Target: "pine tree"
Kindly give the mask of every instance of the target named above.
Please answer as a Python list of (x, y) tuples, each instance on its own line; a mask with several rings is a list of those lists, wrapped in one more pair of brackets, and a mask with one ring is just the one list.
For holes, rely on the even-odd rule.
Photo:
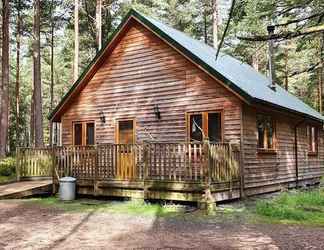
[(33, 88), (34, 114), (34, 118), (35, 126), (34, 124), (35, 146), (38, 147), (42, 147), (44, 142), (43, 139), (43, 123), (42, 100), (42, 91), (41, 74), (40, 39), (40, 0), (34, 0), (33, 5), (34, 10), (33, 29), (33, 84), (34, 90)]
[(2, 59), (1, 63), (2, 75), (0, 89), (0, 100), (1, 104), (0, 121), (0, 158), (6, 156), (8, 138), (9, 118), (9, 12), (10, 14), (9, 5), (9, 0), (3, 0), (2, 3), (3, 4), (2, 9)]

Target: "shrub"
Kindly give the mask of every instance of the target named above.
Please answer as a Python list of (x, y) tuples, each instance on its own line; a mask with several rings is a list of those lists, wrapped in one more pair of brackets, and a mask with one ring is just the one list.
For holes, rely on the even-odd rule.
[(10, 176), (14, 175), (16, 170), (15, 169), (15, 165), (16, 163), (15, 158), (11, 157), (8, 157), (1, 160), (0, 161), (0, 176)]

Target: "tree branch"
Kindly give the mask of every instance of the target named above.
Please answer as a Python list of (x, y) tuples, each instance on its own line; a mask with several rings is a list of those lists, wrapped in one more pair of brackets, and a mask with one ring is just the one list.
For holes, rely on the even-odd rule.
[(274, 25), (276, 27), (288, 26), (290, 24), (296, 23), (310, 19), (320, 16), (320, 19), (323, 15), (324, 17), (324, 11), (322, 12), (311, 15), (310, 16), (298, 19), (296, 19), (289, 21), (285, 23)]
[(275, 34), (271, 36), (266, 35), (262, 36), (258, 35), (253, 37), (244, 37), (238, 36), (237, 38), (241, 40), (250, 41), (266, 41), (271, 40), (284, 39), (286, 40), (301, 36), (306, 35), (308, 35), (319, 32), (323, 32), (324, 30), (324, 24), (321, 25), (312, 27), (305, 29), (302, 31), (289, 31)]
[(296, 71), (290, 74), (289, 77), (292, 77), (300, 74), (309, 72), (315, 70), (321, 63), (322, 62), (317, 62), (317, 63), (313, 65), (308, 68), (298, 71)]
[(301, 8), (305, 8), (305, 6), (306, 6), (312, 2), (314, 1), (312, 0), (308, 0), (303, 3), (299, 5), (295, 5), (287, 7), (287, 8), (282, 10), (277, 13), (277, 16), (280, 16), (285, 14), (291, 11), (292, 10), (298, 9)]

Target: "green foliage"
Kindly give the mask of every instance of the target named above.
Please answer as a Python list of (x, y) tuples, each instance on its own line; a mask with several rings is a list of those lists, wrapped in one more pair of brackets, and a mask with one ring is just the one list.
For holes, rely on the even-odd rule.
[(1, 159), (0, 162), (0, 176), (12, 176), (14, 175), (16, 170), (15, 171), (16, 161), (14, 157), (6, 157), (8, 158)]
[(262, 216), (271, 221), (278, 222), (290, 223), (305, 224), (309, 224), (324, 225), (324, 190), (315, 190), (313, 191), (299, 191), (295, 193), (287, 192), (281, 194), (277, 197), (269, 201), (264, 200), (257, 202), (256, 207), (256, 213)]

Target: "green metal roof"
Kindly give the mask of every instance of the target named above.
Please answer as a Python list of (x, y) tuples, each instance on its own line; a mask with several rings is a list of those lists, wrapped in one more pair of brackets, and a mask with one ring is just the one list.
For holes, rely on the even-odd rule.
[[(216, 53), (215, 49), (201, 42), (190, 37), (184, 33), (173, 28), (150, 17), (144, 15), (132, 9), (123, 20), (116, 32), (120, 29), (130, 16), (134, 16), (136, 18), (189, 57), (206, 70), (220, 80), (250, 103), (257, 103), (268, 104), (272, 106), (310, 117), (317, 120), (324, 121), (324, 117), (318, 112), (278, 85), (275, 92), (269, 87), (270, 83), (270, 79), (256, 71), (251, 66), (221, 52), (216, 62), (215, 57)], [(50, 115), (48, 119), (52, 119), (64, 101), (77, 85), (87, 71), (95, 62), (103, 50), (101, 50), (78, 80), (56, 108)], [(107, 43), (108, 44), (115, 34), (113, 34), (111, 38)]]

